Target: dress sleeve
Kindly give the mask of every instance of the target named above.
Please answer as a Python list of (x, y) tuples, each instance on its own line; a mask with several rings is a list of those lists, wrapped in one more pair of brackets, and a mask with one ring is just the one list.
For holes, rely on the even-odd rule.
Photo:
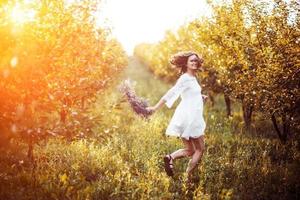
[(177, 81), (175, 85), (166, 92), (164, 96), (163, 94), (162, 100), (163, 99), (167, 102), (165, 103), (168, 108), (171, 108), (174, 103), (178, 98), (182, 92), (186, 89), (187, 89), (188, 85), (187, 82), (189, 81), (183, 76), (181, 76)]

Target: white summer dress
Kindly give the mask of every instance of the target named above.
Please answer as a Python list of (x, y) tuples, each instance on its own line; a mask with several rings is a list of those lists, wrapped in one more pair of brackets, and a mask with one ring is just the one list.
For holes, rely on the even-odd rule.
[(206, 127), (206, 124), (203, 117), (203, 101), (201, 92), (201, 88), (197, 80), (194, 76), (184, 73), (179, 78), (176, 83), (172, 88), (168, 90), (162, 98), (166, 101), (166, 107), (171, 108), (175, 101), (181, 96), (181, 101), (178, 105), (176, 109), (166, 130), (166, 135), (181, 137), (189, 140), (189, 138), (197, 138), (204, 134), (204, 131)]

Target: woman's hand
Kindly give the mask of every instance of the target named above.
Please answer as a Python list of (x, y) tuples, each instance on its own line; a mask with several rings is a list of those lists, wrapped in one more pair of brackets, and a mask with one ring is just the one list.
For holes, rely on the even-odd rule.
[(205, 103), (208, 97), (207, 95), (202, 95), (203, 100)]
[(151, 107), (146, 107), (146, 110), (152, 113), (154, 113), (156, 111), (156, 107), (154, 106), (149, 106)]

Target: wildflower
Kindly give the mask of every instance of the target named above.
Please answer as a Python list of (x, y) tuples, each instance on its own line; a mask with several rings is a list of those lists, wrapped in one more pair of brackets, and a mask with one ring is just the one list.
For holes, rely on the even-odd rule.
[(147, 118), (152, 114), (152, 112), (145, 109), (149, 106), (148, 100), (137, 96), (134, 89), (133, 84), (128, 78), (127, 80), (123, 81), (119, 86), (119, 91), (125, 96), (126, 96), (128, 101), (134, 112), (140, 116)]

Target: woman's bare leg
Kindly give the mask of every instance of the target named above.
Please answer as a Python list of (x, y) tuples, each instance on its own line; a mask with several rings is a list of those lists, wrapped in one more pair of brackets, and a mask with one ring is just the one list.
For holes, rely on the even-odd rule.
[(204, 139), (204, 135), (203, 135), (198, 138), (192, 138), (190, 139), (192, 143), (193, 144), (195, 149), (194, 154), (193, 154), (191, 159), (188, 164), (186, 171), (189, 174), (191, 174), (193, 170), (194, 170), (198, 163), (201, 159), (203, 155), (205, 148)]
[[(187, 140), (183, 138), (182, 137), (183, 144), (184, 142), (185, 147), (184, 149), (180, 149), (170, 154), (172, 158), (173, 159), (177, 159), (183, 157), (192, 156), (194, 152), (194, 148), (192, 143), (191, 140)], [(172, 159), (171, 162), (172, 164)]]

